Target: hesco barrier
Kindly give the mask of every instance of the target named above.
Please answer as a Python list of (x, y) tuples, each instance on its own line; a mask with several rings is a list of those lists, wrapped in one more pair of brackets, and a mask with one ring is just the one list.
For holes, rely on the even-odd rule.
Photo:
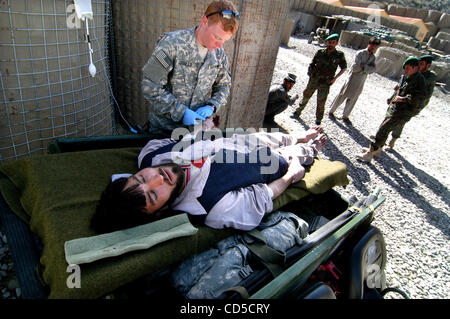
[(446, 13), (443, 13), (440, 18), (438, 22), (437, 21), (437, 26), (441, 29), (450, 27), (450, 14)]
[(377, 61), (376, 68), (376, 72), (381, 75), (396, 79), (400, 78), (401, 74), (403, 73), (402, 66), (404, 60), (411, 55), (401, 50), (390, 47), (379, 47), (376, 53)]
[(442, 62), (433, 62), (431, 66), (431, 70), (433, 70), (437, 75), (437, 82), (447, 82), (449, 77), (450, 65), (450, 63)]
[[(374, 18), (370, 14), (352, 10), (344, 7), (341, 7), (315, 0), (295, 0), (291, 2), (291, 10), (296, 10), (317, 15), (327, 16), (338, 15), (353, 16), (365, 20), (372, 19)], [(415, 36), (418, 30), (418, 27), (414, 25), (401, 22), (391, 18), (380, 16), (380, 24), (393, 29), (397, 29), (403, 31), (412, 36)], [(360, 5), (364, 1), (360, 1), (357, 3), (346, 2), (349, 4), (343, 3), (344, 5), (351, 6), (357, 4), (356, 6)]]
[(95, 77), (90, 76), (88, 69), (90, 63), (88, 47), (85, 39), (86, 29), (85, 24), (76, 18), (73, 2), (61, 0), (15, 0), (13, 1), (0, 1), (0, 162), (34, 154), (45, 153), (48, 142), (58, 137), (80, 137), (113, 134), (114, 129), (113, 112), (107, 71), (109, 67), (107, 45), (110, 1), (92, 0), (92, 6), (94, 17), (90, 22), (90, 35), (93, 51), (93, 61), (97, 71)]
[[(224, 48), (230, 61), (232, 76), (232, 86), (228, 104), (219, 111), (222, 118), (220, 127), (251, 127), (258, 128), (263, 124), (264, 113), (282, 33), (289, 8), (290, 0), (233, 0), (234, 5), (241, 14), (239, 29), (229, 42), (225, 42)], [(161, 0), (141, 1), (113, 1), (113, 8), (117, 70), (117, 99), (128, 120), (133, 123), (143, 124), (147, 121), (149, 109), (147, 102), (144, 98), (141, 91), (142, 68), (150, 56), (161, 33), (194, 27), (200, 23), (202, 16), (211, 0), (177, 0), (171, 1)]]
[(345, 31), (345, 30), (341, 32), (339, 41), (342, 46), (350, 47), (356, 50), (366, 48), (369, 42), (371, 35), (367, 35), (363, 33), (359, 32)]

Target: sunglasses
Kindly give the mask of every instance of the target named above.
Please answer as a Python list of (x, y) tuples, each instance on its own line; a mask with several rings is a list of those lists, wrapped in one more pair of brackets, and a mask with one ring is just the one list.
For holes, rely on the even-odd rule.
[(227, 19), (231, 19), (234, 15), (235, 19), (239, 20), (240, 16), (239, 12), (238, 11), (224, 10), (220, 10), (222, 11), (217, 11), (206, 15), (207, 18), (212, 15), (219, 13), (221, 14), (223, 18)]

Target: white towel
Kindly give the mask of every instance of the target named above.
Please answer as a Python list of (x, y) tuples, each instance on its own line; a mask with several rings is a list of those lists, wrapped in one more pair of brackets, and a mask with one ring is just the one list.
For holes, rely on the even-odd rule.
[(187, 214), (179, 214), (150, 223), (131, 228), (94, 236), (75, 239), (65, 242), (65, 256), (68, 264), (76, 264), (89, 263), (101, 259), (109, 257), (116, 256), (135, 250), (147, 249), (155, 245), (169, 240), (175, 238), (194, 235), (198, 230), (189, 221)]

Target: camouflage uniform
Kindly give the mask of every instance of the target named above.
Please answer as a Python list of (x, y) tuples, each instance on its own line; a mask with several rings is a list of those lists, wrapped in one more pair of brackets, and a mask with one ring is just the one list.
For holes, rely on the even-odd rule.
[[(251, 265), (252, 257), (247, 245), (255, 242), (254, 238), (246, 234), (242, 233), (224, 239), (217, 243), (214, 247), (193, 256), (180, 263), (171, 273), (171, 285), (187, 299), (206, 299), (217, 298), (225, 291), (237, 285), (254, 271)], [(308, 235), (308, 224), (296, 215), (286, 212), (277, 211), (265, 216), (258, 228), (268, 247), (284, 253), (293, 246), (302, 244), (303, 239)]]
[(303, 97), (297, 110), (297, 114), (301, 113), (316, 90), (318, 91), (317, 96), (316, 121), (321, 121), (323, 117), (325, 103), (329, 92), (330, 82), (334, 77), (338, 66), (342, 69), (347, 68), (344, 52), (334, 49), (331, 54), (327, 54), (327, 47), (318, 51), (315, 55), (308, 69), (308, 74), (310, 78), (306, 88), (303, 93)]
[[(421, 73), (423, 76), (425, 80), (425, 95), (423, 100), (421, 104), (418, 108), (415, 109), (415, 112), (412, 113), (411, 118), (419, 114), (420, 111), (428, 104), (433, 92), (437, 77), (436, 73), (430, 70), (426, 71), (428, 72), (422, 73)], [(403, 130), (404, 126), (406, 122), (402, 125), (398, 125), (392, 132), (392, 138), (396, 138), (395, 139), (399, 138)]]
[(390, 132), (393, 132), (399, 128), (404, 126), (410, 119), (420, 111), (424, 102), (425, 92), (425, 79), (419, 70), (418, 72), (406, 78), (400, 86), (398, 96), (405, 97), (410, 94), (407, 102), (395, 102), (390, 105), (384, 120), (381, 124), (375, 136), (375, 141), (371, 143), (374, 151), (384, 146)]
[(208, 52), (204, 60), (199, 54), (197, 41), (195, 37), (195, 28), (185, 29), (162, 34), (151, 56), (143, 68), (142, 92), (145, 98), (150, 102), (149, 127), (149, 133), (170, 135), (172, 130), (183, 125), (182, 121), (185, 110), (189, 108), (195, 111), (201, 106), (210, 105), (214, 107), (216, 112), (221, 106), (226, 104), (230, 91), (231, 83), (231, 76), (229, 62), (224, 50), (221, 48)]

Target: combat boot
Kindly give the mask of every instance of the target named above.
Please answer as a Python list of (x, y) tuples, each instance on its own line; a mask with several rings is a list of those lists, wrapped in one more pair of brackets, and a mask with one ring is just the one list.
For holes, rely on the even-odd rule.
[[(372, 146), (371, 144), (370, 148), (363, 148), (363, 150), (364, 152), (358, 155), (357, 154), (357, 158), (363, 161), (367, 162), (371, 162), (372, 158), (373, 159), (375, 151), (376, 152), (381, 152), (381, 150), (374, 151)], [(380, 154), (378, 153), (377, 153), (378, 155)]]
[(392, 137), (387, 147), (386, 146), (386, 150), (391, 151), (394, 147), (395, 143), (397, 139), (397, 138)]
[[(373, 151), (371, 152), (373, 157), (375, 158), (379, 158), (381, 154), (381, 149), (376, 150), (378, 151)], [(370, 148), (362, 148), (363, 152), (369, 152), (370, 150)]]

